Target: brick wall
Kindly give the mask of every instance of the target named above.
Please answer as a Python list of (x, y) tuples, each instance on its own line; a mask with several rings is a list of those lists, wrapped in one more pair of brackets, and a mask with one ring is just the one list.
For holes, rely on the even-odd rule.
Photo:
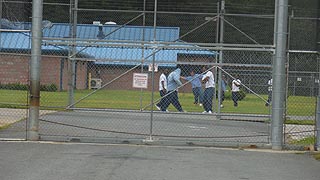
[(29, 74), (29, 61), (30, 57), (26, 56), (17, 56), (5, 55), (1, 55), (0, 62), (0, 83), (3, 84), (15, 83), (28, 84)]
[(78, 61), (76, 66), (77, 68), (76, 73), (77, 71), (76, 80), (76, 88), (79, 89), (87, 89), (88, 80), (87, 76), (89, 75), (87, 75), (88, 67), (87, 62), (82, 61)]
[(41, 84), (52, 84), (52, 83), (58, 86), (58, 90), (60, 87), (60, 59), (53, 57), (42, 57), (41, 64), (41, 69), (40, 80)]
[[(0, 62), (0, 84), (18, 83), (23, 84), (28, 84), (29, 74), (29, 66), (30, 56), (6, 55), (1, 55)], [(60, 84), (63, 90), (67, 90), (68, 86), (68, 69), (67, 60), (61, 60), (61, 58), (44, 56), (46, 57), (42, 57), (41, 63), (40, 80), (41, 84), (55, 84), (60, 90)], [(77, 64), (77, 72), (76, 89), (87, 89), (87, 62), (81, 62)]]
[[(87, 72), (91, 73), (92, 78), (100, 78), (102, 81), (102, 85), (110, 82), (117, 78), (122, 74), (129, 70), (132, 67), (122, 66), (118, 66), (96, 65), (92, 64)], [(133, 87), (133, 73), (141, 73), (140, 67), (139, 67), (127, 73), (121, 77), (105, 87), (103, 89), (122, 90), (140, 90)], [(182, 54), (178, 56), (178, 61), (183, 62), (199, 62), (201, 63), (214, 62), (216, 61), (214, 56), (198, 55), (186, 55)], [(182, 71), (182, 76), (190, 76), (190, 69), (192, 69), (200, 71), (202, 67), (201, 65), (177, 65)], [(155, 73), (155, 85), (154, 90), (158, 92), (159, 86), (159, 78), (164, 69), (160, 67), (158, 72)], [(145, 91), (152, 91), (152, 74), (146, 69), (144, 69), (144, 73), (148, 73), (148, 87)], [(179, 89), (179, 92), (188, 93), (192, 92), (191, 82), (189, 83)], [(181, 80), (183, 84), (187, 82), (185, 80)], [(170, 72), (175, 69), (169, 69)]]
[[(2, 84), (15, 83), (27, 84), (29, 75), (29, 64), (30, 56), (5, 55), (1, 55), (0, 62), (0, 81)], [(76, 89), (86, 89), (88, 86), (88, 81), (87, 74), (89, 71), (92, 75), (92, 78), (101, 78), (103, 82), (101, 84), (105, 84), (119, 77), (123, 73), (129, 70), (129, 67), (121, 66), (102, 66), (92, 65), (88, 71), (88, 67), (87, 62), (79, 61), (76, 66), (77, 67), (76, 74)], [(68, 64), (66, 59), (62, 59), (57, 57), (52, 57), (46, 56), (42, 57), (41, 66), (41, 84), (53, 84), (57, 85), (58, 89), (67, 90), (68, 88)], [(118, 90), (122, 89), (131, 90), (140, 90), (132, 87), (133, 73), (141, 73), (141, 68), (136, 68), (136, 69), (126, 74), (109, 85), (104, 88), (107, 89), (113, 89)], [(155, 72), (155, 91), (158, 91), (159, 86), (158, 84), (159, 78), (164, 68), (159, 68), (159, 72)], [(151, 72), (148, 72), (146, 68), (144, 72), (149, 74), (148, 85), (148, 91), (152, 91), (152, 85)], [(179, 90), (181, 92), (191, 92), (191, 86), (192, 85), (188, 84)], [(206, 58), (194, 58), (193, 56), (192, 61), (200, 61), (200, 62), (213, 60)], [(179, 61), (187, 61), (187, 58), (181, 58), (180, 56)], [(187, 82), (182, 80), (182, 84), (183, 83)]]
[[(92, 78), (100, 78), (102, 81), (102, 85), (108, 83), (117, 78), (122, 74), (129, 70), (131, 68), (121, 66), (117, 67), (103, 66), (92, 66), (89, 71), (92, 75)], [(140, 68), (136, 68), (136, 69), (129, 72), (123, 76), (105, 87), (103, 88), (105, 89), (118, 90), (141, 90), (138, 88), (133, 88), (133, 73), (141, 73), (141, 69)], [(155, 81), (155, 85), (154, 90), (158, 92), (159, 86), (159, 78), (161, 74), (164, 69), (159, 67), (159, 71), (154, 74)], [(152, 91), (152, 74), (145, 69), (143, 73), (148, 73), (148, 88), (143, 90), (149, 91)], [(191, 85), (189, 84), (179, 89), (179, 92), (192, 92)], [(181, 80), (182, 84), (186, 82)]]

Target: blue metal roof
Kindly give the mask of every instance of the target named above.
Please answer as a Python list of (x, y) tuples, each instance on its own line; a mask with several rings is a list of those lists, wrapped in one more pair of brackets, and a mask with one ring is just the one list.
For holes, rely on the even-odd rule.
[[(149, 26), (134, 26), (104, 25), (100, 26), (91, 24), (81, 24), (77, 26), (77, 38), (82, 39), (98, 39), (99, 27), (102, 27), (102, 32), (106, 35), (105, 40), (118, 40), (141, 41), (153, 41), (154, 35), (154, 28)], [(56, 23), (50, 28), (45, 28), (43, 31), (43, 37), (51, 37), (61, 38), (70, 37), (70, 28), (71, 28), (70, 24), (60, 23)], [(162, 41), (173, 42), (179, 39), (179, 27), (156, 27), (156, 41)], [(144, 38), (142, 37), (144, 32)]]
[[(3, 50), (16, 50), (18, 53), (19, 51), (20, 50), (31, 50), (31, 33), (29, 32), (1, 32), (0, 35), (0, 49)], [(49, 45), (50, 46), (44, 45), (42, 45), (42, 50), (67, 50), (66, 47), (62, 47)]]
[[(88, 47), (83, 50), (78, 47), (77, 49), (78, 51), (82, 50), (82, 53), (92, 56), (89, 58), (97, 59), (96, 64), (117, 65), (139, 65), (144, 57), (144, 65), (148, 65), (148, 64), (152, 63), (154, 53), (155, 61), (160, 66), (176, 66), (177, 59), (179, 54), (185, 54), (213, 56), (217, 54), (216, 52), (201, 50), (187, 50), (177, 49), (180, 47), (177, 45), (171, 45), (169, 49), (164, 49), (157, 51), (152, 50), (154, 49), (149, 48), (141, 49), (143, 48), (120, 47)], [(173, 50), (173, 47), (178, 48)]]
[[(127, 25), (123, 26), (117, 25), (106, 25), (84, 24), (77, 24), (77, 33), (76, 38), (81, 39), (97, 39), (99, 32), (99, 28), (101, 28), (103, 34), (107, 36), (103, 39), (110, 40), (117, 40), (140, 41), (153, 41), (154, 37), (154, 27), (150, 26), (135, 26)], [(50, 26), (43, 28), (43, 37), (60, 38), (65, 38), (70, 37), (71, 24), (66, 23), (52, 23), (50, 22)], [(166, 27), (156, 26), (156, 41), (162, 41), (173, 42), (179, 39), (179, 35), (180, 27)], [(31, 30), (31, 23), (25, 22), (13, 23), (5, 19), (1, 19), (0, 21), (2, 28), (8, 29), (25, 30)], [(49, 21), (43, 21), (43, 25), (49, 22)]]
[(1, 35), (0, 38), (1, 38), (0, 45), (1, 48), (10, 49), (31, 49), (31, 42), (30, 33), (24, 33), (18, 32), (20, 33), (5, 32), (1, 32), (0, 35)]
[[(81, 52), (81, 57), (85, 57), (91, 59), (99, 59), (94, 63), (98, 64), (111, 65), (136, 65), (140, 64), (143, 57), (145, 58), (145, 65), (151, 63), (153, 58), (152, 53), (154, 53), (156, 62), (160, 62), (158, 66), (176, 66), (177, 59), (179, 54), (206, 55), (210, 55), (215, 56), (217, 53), (213, 51), (197, 50), (187, 50), (179, 49), (181, 42), (177, 45), (170, 45), (170, 47), (174, 47), (176, 49), (166, 49), (160, 50), (155, 53), (152, 48), (147, 46), (143, 49), (139, 47), (131, 47), (127, 46), (119, 47), (81, 47), (79, 46), (76, 48), (78, 52)], [(121, 26), (115, 25), (104, 25), (102, 29), (103, 34), (106, 35), (106, 40), (119, 40), (133, 41), (153, 41), (153, 34), (154, 30), (153, 27), (125, 26), (118, 29)], [(31, 37), (29, 32), (1, 32), (1, 42), (0, 46), (1, 50), (31, 50)], [(159, 41), (158, 46), (162, 46), (160, 42), (175, 42), (179, 37), (179, 27), (156, 27), (156, 41)], [(43, 37), (54, 38), (64, 38), (69, 36), (70, 28), (69, 24), (57, 23), (49, 28), (43, 28)], [(77, 38), (82, 39), (96, 39), (99, 32), (99, 26), (90, 24), (92, 25), (77, 25)], [(54, 51), (62, 51), (66, 52), (68, 50), (68, 46), (55, 46), (43, 44), (42, 46), (42, 50), (47, 52)], [(109, 32), (113, 32), (109, 36)], [(142, 38), (144, 32), (144, 39)]]

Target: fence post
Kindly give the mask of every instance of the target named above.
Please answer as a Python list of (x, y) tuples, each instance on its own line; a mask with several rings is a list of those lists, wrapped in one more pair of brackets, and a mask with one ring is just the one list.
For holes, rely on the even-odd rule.
[(41, 52), (42, 30), (42, 15), (43, 7), (42, 0), (33, 0), (32, 7), (32, 45), (31, 49), (30, 78), (30, 95), (29, 100), (30, 104), (29, 109), (29, 114), (27, 130), (27, 140), (35, 141), (39, 140), (39, 118), (40, 96), (40, 68)]
[(77, 30), (77, 16), (78, 4), (78, 0), (74, 0), (73, 2), (74, 4), (71, 3), (70, 6), (70, 24), (72, 24), (70, 31), (70, 36), (72, 39), (74, 44), (69, 48), (68, 61), (68, 102), (70, 107), (72, 108), (74, 104), (74, 91), (76, 84), (76, 59), (75, 61), (76, 55), (76, 47), (75, 42), (76, 44)]
[[(224, 43), (224, 20), (225, 6), (225, 2), (226, 1), (222, 0), (220, 5), (219, 14), (219, 20), (220, 18), (219, 25), (219, 32), (220, 30), (219, 37), (219, 43), (222, 44)], [(218, 83), (218, 106), (216, 106), (217, 108), (217, 115), (218, 113), (217, 119), (220, 120), (221, 118), (221, 107), (220, 105), (222, 104), (221, 99), (222, 93), (221, 89), (222, 73), (221, 69), (219, 69), (218, 76), (219, 77), (215, 80), (219, 80)], [(220, 68), (222, 68), (223, 58), (223, 50), (220, 50), (219, 53), (219, 64)], [(214, 96), (214, 99), (216, 99), (216, 96)], [(216, 93), (216, 88), (215, 91)]]
[(279, 150), (283, 149), (283, 128), (284, 116), (283, 118), (284, 113), (285, 91), (285, 85), (282, 83), (285, 82), (285, 66), (287, 43), (287, 32), (288, 26), (287, 28), (288, 18), (288, 0), (278, 0), (278, 4), (276, 4), (278, 11), (276, 14), (277, 16), (275, 19), (277, 26), (275, 34), (276, 38), (276, 45), (275, 56), (273, 64), (273, 90), (272, 95), (273, 99), (272, 104), (272, 126), (271, 133), (272, 131), (271, 137), (272, 149)]
[(155, 67), (155, 62), (156, 40), (157, 21), (157, 10), (158, 4), (157, 0), (155, 0), (154, 3), (154, 13), (153, 35), (153, 42), (155, 43), (153, 48), (152, 61), (152, 85), (151, 102), (151, 107), (150, 126), (150, 130), (149, 137), (146, 141), (152, 142), (153, 140), (153, 136), (152, 138), (153, 132), (153, 121), (154, 117), (153, 116), (154, 111), (153, 113), (154, 103), (154, 97), (155, 81), (154, 77), (155, 77), (154, 73)]
[[(3, 5), (3, 0), (0, 0), (0, 21), (2, 18), (2, 12), (3, 6), (2, 3)], [(0, 25), (0, 30), (2, 27), (1, 26), (1, 22)]]
[(317, 98), (317, 102), (316, 117), (316, 140), (315, 149), (318, 151), (320, 151), (320, 87), (319, 89), (319, 93)]

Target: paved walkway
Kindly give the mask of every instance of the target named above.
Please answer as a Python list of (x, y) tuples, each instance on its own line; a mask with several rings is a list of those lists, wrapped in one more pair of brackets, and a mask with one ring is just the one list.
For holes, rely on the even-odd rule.
[(310, 154), (283, 152), (247, 150), (194, 147), (179, 147), (123, 145), (89, 144), (59, 143), (17, 142), (0, 142), (0, 179), (3, 180), (117, 180), (319, 180), (320, 174), (320, 161), (316, 161)]
[[(285, 126), (285, 131), (287, 140), (297, 140), (314, 135), (314, 126), (310, 125), (294, 125), (288, 124), (286, 125)], [(1, 108), (0, 111), (0, 128), (7, 125), (14, 123), (26, 118), (28, 113), (27, 109), (17, 109)], [(55, 116), (55, 111), (41, 110), (39, 115), (47, 115), (52, 114), (50, 115)], [(239, 120), (244, 121), (245, 121), (246, 116), (238, 116)], [(259, 117), (258, 115), (255, 119), (261, 120), (265, 120), (265, 116), (264, 116)], [(86, 116), (76, 117), (76, 116), (80, 116), (78, 115), (80, 114), (74, 113), (77, 120), (77, 121), (83, 117), (85, 117)], [(228, 118), (233, 118), (229, 120), (235, 120), (236, 116), (228, 116)], [(70, 117), (64, 117), (70, 119), (73, 113), (67, 115), (70, 116)], [(204, 131), (203, 129), (195, 129), (199, 131), (201, 130)], [(252, 121), (252, 117), (247, 120)], [(184, 118), (183, 114), (181, 118)], [(62, 116), (58, 118), (63, 118)], [(86, 115), (89, 113), (85, 113)]]
[[(0, 108), (0, 127), (8, 125), (19, 121), (23, 119), (26, 119), (28, 113), (28, 109), (20, 109), (4, 108)], [(42, 115), (55, 112), (55, 111), (44, 110), (40, 110), (40, 115)]]

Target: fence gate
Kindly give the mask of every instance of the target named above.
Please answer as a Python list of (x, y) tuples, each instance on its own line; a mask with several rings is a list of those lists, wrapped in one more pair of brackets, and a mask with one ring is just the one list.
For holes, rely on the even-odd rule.
[[(44, 2), (42, 30), (43, 34), (41, 66), (40, 70), (41, 82), (40, 124), (39, 131), (41, 140), (51, 140), (93, 142), (178, 144), (228, 146), (270, 146), (270, 131), (272, 103), (269, 96), (274, 50), (274, 6), (257, 11), (261, 6), (250, 8), (212, 2), (205, 4), (185, 3), (187, 10), (181, 9), (179, 5), (154, 1), (116, 3), (102, 2), (99, 9), (91, 3), (74, 1), (67, 3), (52, 3)], [(20, 12), (15, 9), (31, 9), (30, 3), (3, 2), (5, 11), (1, 12), (1, 29), (10, 29), (1, 32), (0, 114), (0, 138), (14, 138), (25, 139), (29, 91), (29, 65), (31, 44), (30, 35), (31, 24), (26, 11), (15, 16), (8, 12)], [(287, 66), (287, 93), (284, 130), (285, 143), (289, 148), (298, 145), (305, 141), (314, 141), (314, 122), (315, 98), (319, 84), (319, 53), (306, 51), (311, 49), (309, 41), (315, 39), (314, 32), (308, 31), (308, 42), (303, 41), (304, 47), (299, 47), (301, 41), (297, 38), (304, 37), (304, 33), (299, 29), (303, 23), (313, 28), (319, 20), (290, 17), (289, 49), (300, 49), (304, 51), (289, 51)], [(161, 74), (166, 73), (169, 91), (163, 98), (178, 98), (180, 104), (170, 105), (162, 111), (158, 110), (161, 97), (159, 90)], [(214, 89), (207, 90), (202, 78), (209, 70), (215, 78)], [(237, 88), (232, 86), (232, 82), (237, 79), (241, 80), (239, 93), (231, 93)], [(212, 106), (204, 99), (203, 95), (209, 99), (212, 95)], [(178, 86), (171, 86), (172, 78), (177, 82)], [(236, 104), (232, 94), (238, 94)], [(59, 12), (52, 15), (52, 9)]]

